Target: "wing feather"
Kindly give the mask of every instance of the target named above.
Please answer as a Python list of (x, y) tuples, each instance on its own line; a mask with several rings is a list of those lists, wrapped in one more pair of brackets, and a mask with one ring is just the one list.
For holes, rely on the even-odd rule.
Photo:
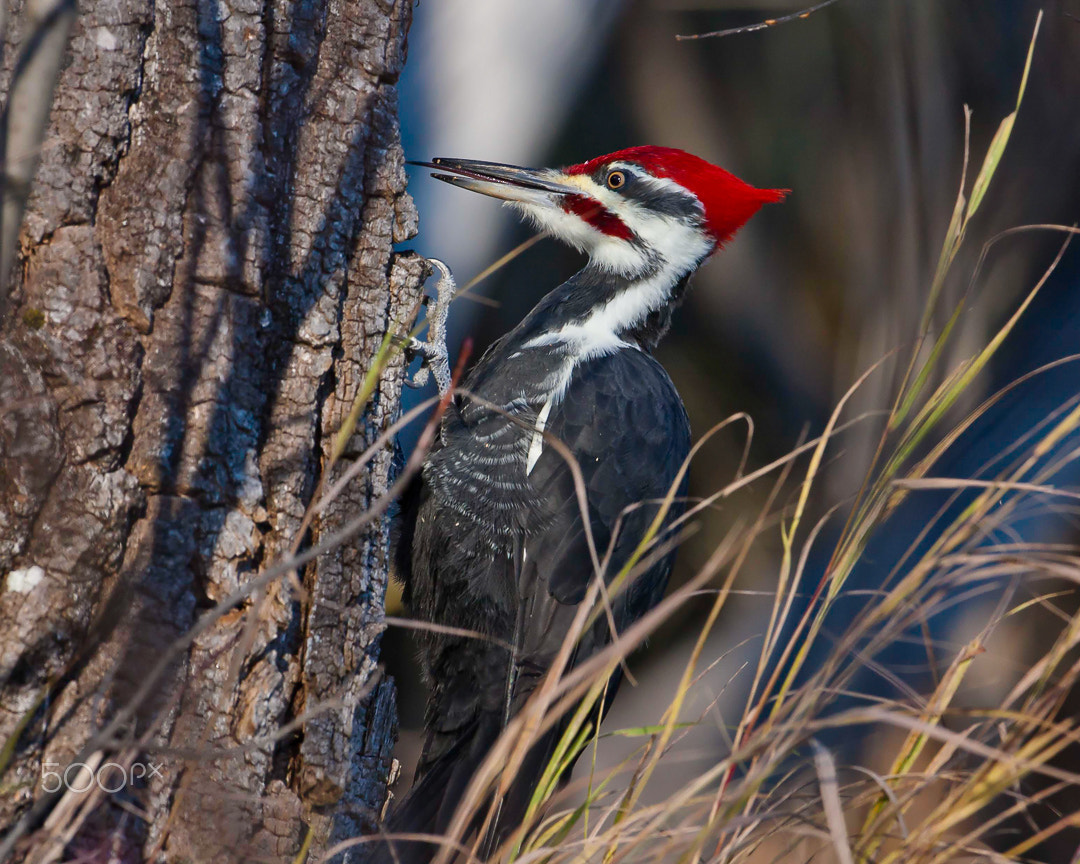
[[(664, 369), (649, 355), (635, 350), (625, 350), (582, 364), (575, 372), (564, 398), (550, 413), (546, 429), (565, 443), (580, 467), (588, 502), (588, 522), (601, 561), (618, 529), (605, 577), (610, 582), (634, 552), (659, 509), (659, 502), (667, 495), (690, 448), (689, 424), (681, 401)], [(595, 572), (571, 469), (557, 449), (548, 446), (538, 458), (529, 477), (545, 507), (535, 517), (540, 523), (527, 533), (518, 584), (523, 604), (531, 610), (519, 635), (519, 656), (524, 664), (544, 670), (557, 651)], [(642, 574), (614, 602), (616, 627), (623, 629), (660, 600), (674, 557), (668, 555)], [(579, 646), (578, 662), (611, 639), (604, 626)], [(664, 524), (668, 524), (683, 512), (681, 487)]]

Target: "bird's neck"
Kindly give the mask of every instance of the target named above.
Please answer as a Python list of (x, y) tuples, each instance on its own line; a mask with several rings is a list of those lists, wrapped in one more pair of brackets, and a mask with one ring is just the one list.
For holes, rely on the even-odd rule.
[(652, 350), (669, 328), (673, 310), (678, 306), (696, 264), (678, 269), (659, 266), (637, 276), (620, 275), (590, 264), (545, 296), (518, 326), (492, 346), (469, 375), (465, 388), (510, 411), (516, 403), (530, 404), (560, 397), (580, 363), (624, 349)]
[(518, 348), (563, 344), (585, 353), (606, 353), (619, 347), (631, 346), (650, 351), (668, 331), (674, 309), (680, 304), (688, 281), (697, 266), (675, 268), (660, 263), (632, 276), (614, 273), (590, 263), (567, 281), (546, 295), (511, 335)]

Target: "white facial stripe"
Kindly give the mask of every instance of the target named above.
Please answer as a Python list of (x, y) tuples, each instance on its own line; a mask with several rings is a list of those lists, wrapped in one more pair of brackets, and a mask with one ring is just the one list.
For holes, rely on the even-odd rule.
[(645, 245), (663, 260), (665, 269), (684, 273), (693, 268), (712, 250), (712, 240), (697, 226), (678, 219), (665, 218), (649, 212), (637, 205), (632, 205), (623, 219), (633, 232), (644, 241)]

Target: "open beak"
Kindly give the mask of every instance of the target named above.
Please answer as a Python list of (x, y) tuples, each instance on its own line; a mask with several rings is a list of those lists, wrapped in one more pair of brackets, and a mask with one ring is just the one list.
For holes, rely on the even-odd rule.
[(582, 190), (567, 183), (565, 175), (553, 169), (529, 169), (510, 165), (474, 160), (446, 158), (436, 158), (429, 162), (410, 162), (410, 164), (435, 170), (433, 177), (456, 186), (510, 202), (552, 207), (566, 195), (580, 195)]

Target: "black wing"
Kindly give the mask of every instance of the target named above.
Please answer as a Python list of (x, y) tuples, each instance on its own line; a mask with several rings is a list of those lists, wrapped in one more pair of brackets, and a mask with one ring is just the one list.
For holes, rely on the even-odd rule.
[[(568, 447), (581, 469), (588, 500), (588, 517), (598, 556), (602, 561), (615, 537), (605, 579), (612, 580), (638, 546), (671, 489), (690, 447), (689, 423), (683, 405), (666, 372), (650, 355), (631, 348), (579, 365), (563, 399), (552, 411), (545, 428)], [(564, 457), (548, 443), (528, 476), (544, 503), (541, 529), (528, 532), (518, 585), (525, 613), (518, 643), (524, 664), (544, 669), (561, 644), (577, 606), (584, 597), (595, 574), (572, 473)], [(624, 629), (661, 599), (674, 557), (667, 555), (625, 588), (613, 603), (617, 628)], [(664, 521), (667, 526), (683, 512), (684, 481)], [(589, 654), (608, 638), (605, 629), (581, 647)]]
[[(514, 642), (513, 659), (499, 644), (481, 640), (431, 636), (429, 645), (433, 693), (428, 708), (426, 744), (419, 771), (422, 778), (396, 810), (388, 827), (395, 831), (443, 831), (472, 775), (512, 715), (516, 713), (549, 668), (595, 575), (572, 473), (564, 457), (546, 443), (529, 474), (528, 515), (519, 526), (511, 549), (485, 554), (480, 540), (451, 509), (433, 504), (431, 489), (418, 483), (413, 502), (404, 502), (406, 551), (422, 556), (419, 571), (436, 606), (420, 612), (437, 621), (488, 629)], [(690, 447), (689, 425), (678, 394), (661, 366), (646, 353), (626, 349), (578, 366), (562, 401), (551, 409), (545, 428), (567, 446), (581, 468), (588, 500), (588, 521), (601, 559), (619, 526), (607, 574), (610, 581), (637, 547), (673, 483)], [(540, 775), (562, 733), (561, 723), (534, 744), (501, 803), (500, 819), (491, 836), (495, 843), (523, 817)], [(674, 556), (669, 553), (614, 598), (615, 626), (621, 631), (661, 599)], [(578, 643), (571, 664), (579, 663), (611, 640), (603, 617)], [(684, 482), (664, 522), (668, 524), (683, 512)], [(429, 861), (431, 849), (414, 845), (414, 857), (400, 856), (402, 861)], [(414, 545), (417, 511), (427, 512), (425, 527)], [(412, 565), (399, 547), (399, 568), (410, 575)], [(455, 603), (452, 617), (438, 604)], [(618, 684), (616, 677), (608, 688), (608, 703)], [(499, 597), (517, 594), (504, 606)]]

